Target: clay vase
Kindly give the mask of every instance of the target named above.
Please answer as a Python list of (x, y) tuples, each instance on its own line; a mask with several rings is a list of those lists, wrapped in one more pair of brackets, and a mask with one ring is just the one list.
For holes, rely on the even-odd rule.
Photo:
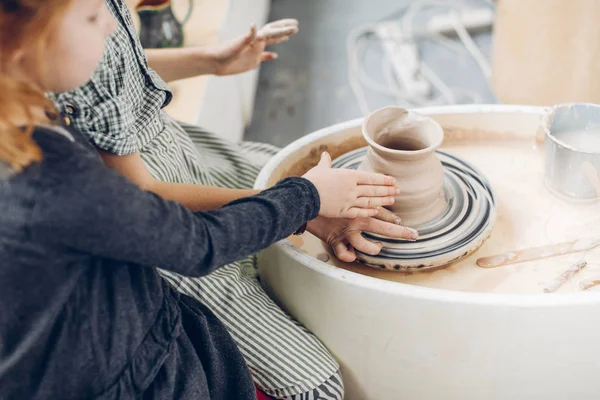
[(444, 133), (440, 125), (432, 119), (399, 107), (385, 107), (374, 112), (365, 118), (362, 128), (363, 135), (369, 146), (366, 157), (358, 169), (386, 174), (396, 178), (400, 193), (390, 210), (402, 218), (404, 225), (415, 227), (432, 220), (443, 212), (447, 205), (443, 189), (444, 175), (442, 164), (434, 152), (442, 144)]
[(181, 47), (184, 42), (184, 37), (183, 26), (189, 19), (193, 10), (193, 0), (189, 0), (189, 7), (186, 15), (181, 22), (176, 17), (173, 12), (171, 4), (171, 0), (142, 0), (136, 5), (136, 10), (140, 20), (140, 28), (139, 37), (143, 48), (164, 48)]

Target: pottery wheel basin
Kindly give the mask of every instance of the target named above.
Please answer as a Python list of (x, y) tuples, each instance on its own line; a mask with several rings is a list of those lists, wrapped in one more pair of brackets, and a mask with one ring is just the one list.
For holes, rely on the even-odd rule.
[[(263, 284), (280, 305), (323, 341), (341, 364), (348, 400), (420, 400), (597, 399), (600, 394), (600, 289), (581, 290), (582, 281), (600, 277), (600, 250), (545, 259), (491, 269), (476, 267), (476, 258), (513, 250), (588, 237), (600, 237), (600, 204), (573, 204), (552, 195), (544, 185), (544, 139), (539, 127), (545, 108), (496, 105), (492, 106), (451, 106), (416, 110), (433, 118), (444, 128), (445, 138), (440, 150), (454, 154), (473, 164), (486, 175), (497, 196), (497, 220), (489, 238), (477, 251), (449, 267), (429, 272), (407, 273), (382, 271), (364, 265), (341, 263), (330, 254), (328, 248), (309, 234), (282, 241), (259, 254), (259, 266)], [(324, 149), (335, 158), (366, 145), (361, 134), (361, 120), (353, 120), (317, 131), (287, 146), (264, 167), (256, 182), (256, 188), (265, 188), (288, 176), (300, 175), (315, 164)], [(543, 288), (582, 256), (589, 264), (555, 293), (543, 294)]]

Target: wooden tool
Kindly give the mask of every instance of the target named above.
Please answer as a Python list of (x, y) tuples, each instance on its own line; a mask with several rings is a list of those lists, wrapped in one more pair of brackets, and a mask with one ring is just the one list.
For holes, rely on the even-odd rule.
[(597, 278), (590, 279), (580, 282), (580, 288), (583, 290), (587, 290), (593, 287), (600, 285), (600, 278), (596, 277)]
[(480, 258), (476, 261), (477, 265), (483, 268), (493, 268), (506, 265), (567, 254), (591, 250), (600, 245), (600, 239), (596, 238), (592, 239), (582, 239), (558, 244), (536, 247), (508, 252), (492, 256)]
[(587, 261), (581, 261), (575, 264), (574, 264), (564, 271), (544, 289), (544, 293), (552, 293), (559, 289), (561, 286), (571, 279), (573, 275), (577, 273), (587, 265)]

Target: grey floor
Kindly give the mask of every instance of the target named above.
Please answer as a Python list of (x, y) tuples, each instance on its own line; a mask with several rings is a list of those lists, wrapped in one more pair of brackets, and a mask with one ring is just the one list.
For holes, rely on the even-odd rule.
[[(300, 21), (300, 32), (288, 42), (273, 47), (280, 57), (277, 61), (264, 64), (261, 69), (252, 123), (246, 131), (245, 140), (266, 142), (279, 146), (284, 146), (310, 132), (332, 124), (361, 116), (361, 112), (348, 84), (346, 41), (348, 33), (356, 26), (382, 20), (395, 19), (411, 0), (272, 0), (270, 20), (293, 17)], [(452, 86), (467, 88), (477, 92), (486, 103), (495, 102), (487, 81), (473, 60), (467, 55), (461, 55), (435, 43), (425, 43), (421, 46), (423, 59), (443, 80)], [(381, 67), (381, 50), (374, 45), (372, 50), (365, 55), (365, 66), (370, 76), (377, 77)], [(369, 106), (373, 109), (394, 103), (394, 99), (368, 92)], [(474, 38), (489, 58), (491, 37), (489, 33), (483, 33)], [(482, 4), (481, 0), (473, 0), (470, 2)]]

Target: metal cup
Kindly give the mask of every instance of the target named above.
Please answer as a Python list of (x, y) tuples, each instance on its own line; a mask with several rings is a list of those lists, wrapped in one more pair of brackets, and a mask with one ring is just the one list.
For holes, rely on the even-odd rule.
[(554, 106), (544, 118), (542, 123), (545, 134), (545, 184), (551, 191), (560, 196), (575, 201), (592, 201), (597, 200), (600, 187), (598, 171), (600, 171), (600, 105), (585, 103), (566, 103)]

